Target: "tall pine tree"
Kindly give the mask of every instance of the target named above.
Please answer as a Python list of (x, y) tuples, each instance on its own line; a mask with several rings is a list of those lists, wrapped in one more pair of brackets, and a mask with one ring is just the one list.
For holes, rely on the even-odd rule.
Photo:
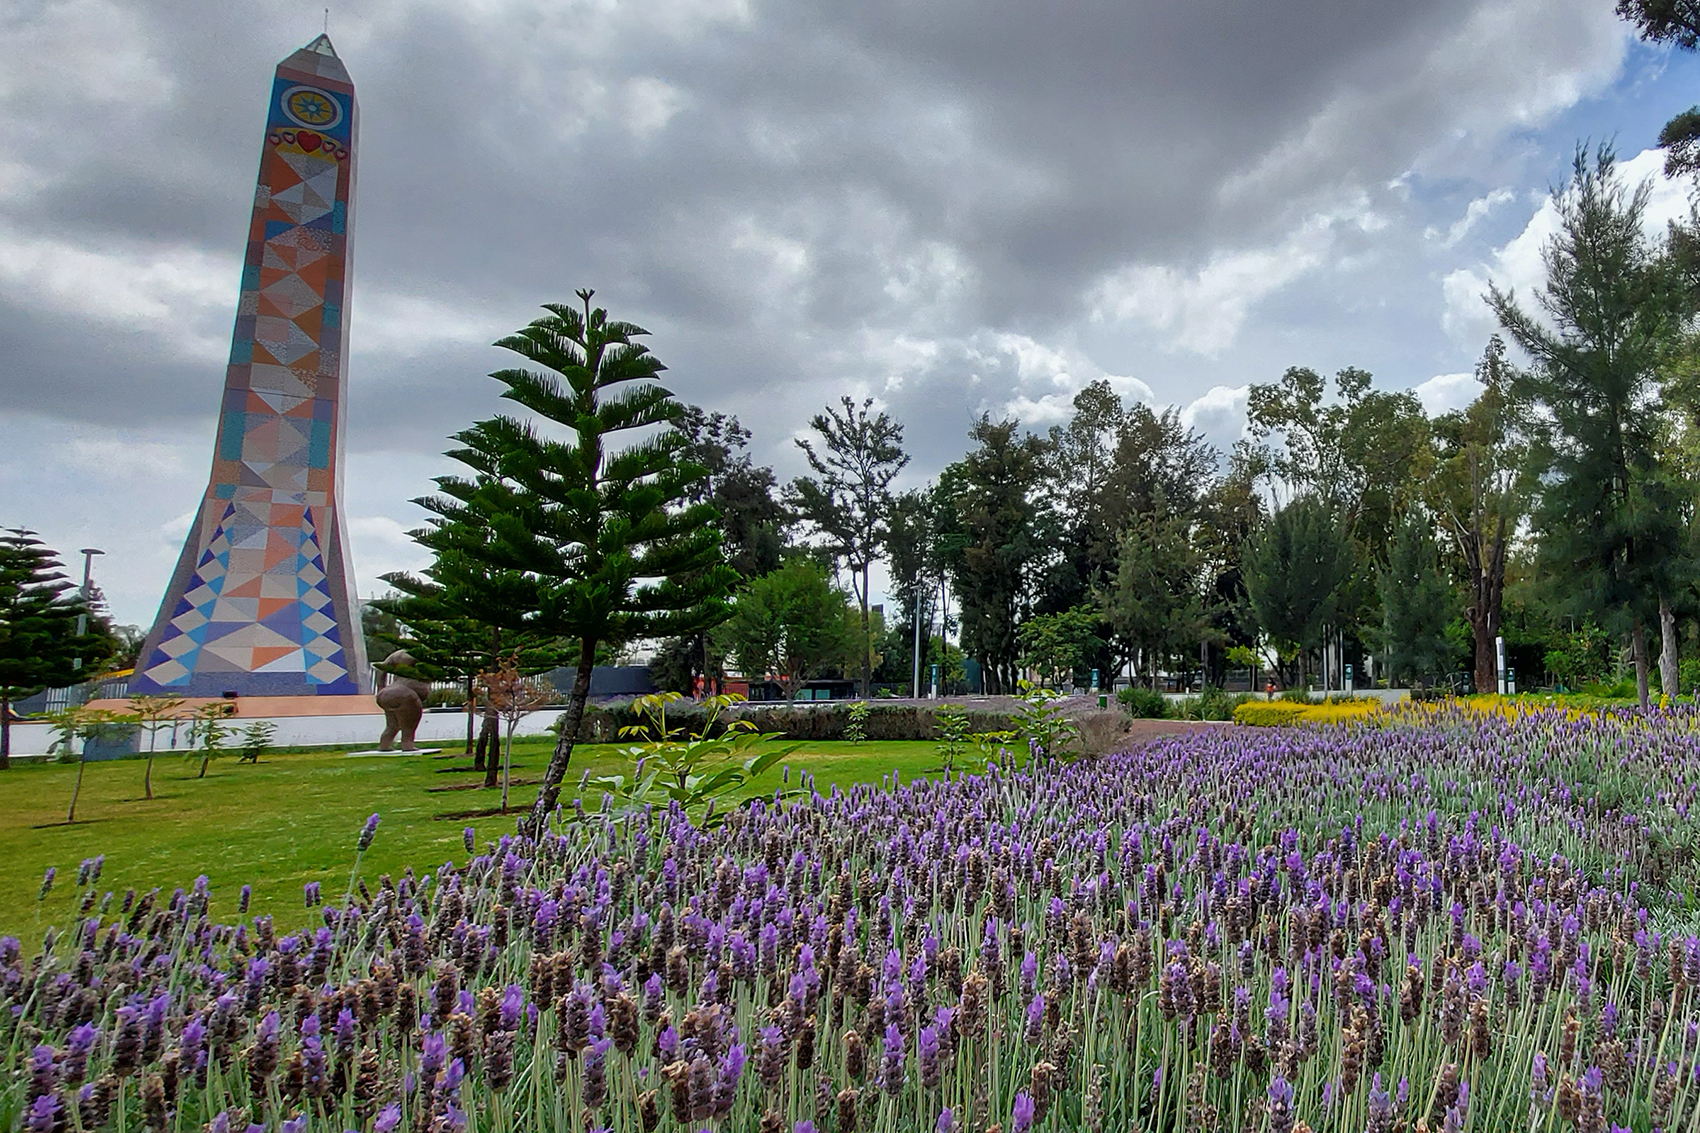
[(591, 291), (581, 290), (582, 308), (546, 304), (547, 314), (497, 344), (532, 364), (491, 375), (506, 387), (503, 396), (555, 428), (501, 415), (458, 437), (467, 447), (450, 454), (484, 475), (438, 480), (440, 491), (476, 516), (490, 535), (467, 552), (488, 568), (512, 573), (528, 587), (523, 628), (540, 636), (577, 641), (575, 680), (556, 744), (526, 828), (540, 833), (555, 806), (583, 716), (598, 647), (640, 639), (690, 633), (724, 619), (735, 574), (720, 562), (720, 535), (713, 505), (690, 501), (706, 470), (681, 455), (688, 439), (675, 427), (684, 407), (652, 379), (665, 368), (637, 339), (648, 333), (634, 324), (609, 320), (605, 309), (590, 307)]
[(1557, 199), (1560, 227), (1544, 250), (1547, 280), (1538, 298), (1547, 320), (1525, 311), (1511, 294), (1492, 287), (1488, 300), (1505, 329), (1535, 362), (1520, 386), (1545, 413), (1549, 442), (1537, 450), (1544, 474), (1535, 519), (1542, 538), (1541, 553), (1552, 573), (1565, 578), (1585, 609), (1630, 631), (1640, 700), (1648, 701), (1647, 621), (1658, 621), (1661, 598), (1669, 594), (1682, 540), (1680, 491), (1661, 460), (1665, 422), (1658, 381), (1659, 366), (1679, 329), (1679, 289), (1669, 261), (1642, 230), (1650, 186), (1627, 187), (1617, 172), (1613, 150), (1604, 145), (1592, 156), (1578, 147), (1570, 185)]
[(0, 770), (9, 769), (12, 704), (45, 688), (71, 684), (89, 675), (84, 666), (111, 653), (111, 635), (77, 632), (78, 617), (88, 612), (82, 597), (64, 573), (59, 559), (28, 529), (0, 529)]

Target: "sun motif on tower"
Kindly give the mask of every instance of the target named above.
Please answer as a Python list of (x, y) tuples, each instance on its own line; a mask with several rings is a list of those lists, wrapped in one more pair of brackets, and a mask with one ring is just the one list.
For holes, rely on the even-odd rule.
[(337, 100), (329, 94), (313, 87), (297, 86), (284, 93), (282, 103), (285, 114), (298, 125), (323, 129), (334, 127), (342, 118), (342, 109)]

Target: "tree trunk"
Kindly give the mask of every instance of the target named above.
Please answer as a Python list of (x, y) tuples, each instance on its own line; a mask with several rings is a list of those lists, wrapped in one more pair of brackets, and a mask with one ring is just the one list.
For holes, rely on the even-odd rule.
[(505, 815), (509, 804), (511, 751), (514, 728), (517, 724), (517, 717), (508, 724), (502, 759), (501, 786), (502, 793), (501, 810)]
[(470, 755), (474, 754), (476, 709), (476, 698), (475, 677), (469, 673), (467, 677), (466, 688), (467, 695), (466, 708), (466, 736), (464, 754)]
[(1483, 547), (1485, 536), (1480, 527), (1480, 505), (1478, 500), (1472, 512), (1472, 525), (1461, 540), (1472, 581), (1472, 603), (1465, 612), (1473, 630), (1474, 652), (1474, 682), (1476, 693), (1483, 694), (1496, 692), (1498, 687), (1497, 639), (1499, 634), (1508, 542), (1506, 516), (1500, 515), (1492, 544), (1484, 560)]
[(487, 790), (498, 786), (498, 777), (502, 767), (499, 756), (500, 738), (500, 716), (492, 705), (486, 708), (478, 744), (478, 758), (483, 759), (483, 769), (485, 773), (484, 786)]
[(145, 799), (149, 800), (153, 799), (151, 787), (151, 773), (157, 746), (157, 727), (150, 727), (150, 743), (144, 778)]
[(1474, 674), (1473, 679), (1475, 690), (1479, 695), (1497, 691), (1497, 659), (1495, 638), (1485, 617), (1476, 616), (1471, 619), (1473, 623), (1474, 651)]
[(10, 770), (10, 738), (11, 712), (9, 695), (0, 692), (0, 770)]
[(702, 650), (702, 682), (698, 694), (698, 699), (705, 699), (711, 695), (710, 682), (711, 667), (710, 662), (710, 645), (707, 630), (701, 634)]
[(864, 644), (862, 663), (861, 695), (864, 700), (871, 697), (872, 648), (869, 603), (869, 564), (865, 563), (862, 569), (862, 584), (860, 598), (862, 625)]
[(1680, 695), (1680, 682), (1676, 620), (1667, 596), (1661, 593), (1659, 611), (1661, 634), (1661, 650), (1659, 661), (1661, 687), (1665, 696), (1673, 699)]
[(80, 753), (78, 763), (78, 773), (75, 783), (66, 820), (68, 824), (74, 822), (74, 816), (86, 764), (86, 759)]
[(587, 636), (581, 640), (581, 651), (575, 681), (561, 725), (556, 747), (547, 766), (536, 801), (528, 818), (523, 824), (524, 832), (535, 838), (541, 836), (547, 826), (548, 817), (555, 807), (563, 778), (568, 767), (586, 704), (594, 663), (596, 640)]
[(1644, 709), (1649, 706), (1649, 661), (1647, 650), (1645, 628), (1641, 619), (1637, 616), (1633, 625), (1632, 644), (1636, 676), (1637, 694), (1640, 706)]

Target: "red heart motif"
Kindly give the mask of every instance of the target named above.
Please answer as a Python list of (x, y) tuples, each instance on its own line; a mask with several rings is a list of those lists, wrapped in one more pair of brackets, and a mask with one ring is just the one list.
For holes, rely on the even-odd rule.
[(318, 135), (304, 131), (298, 133), (298, 143), (305, 152), (314, 152), (320, 147), (321, 139)]

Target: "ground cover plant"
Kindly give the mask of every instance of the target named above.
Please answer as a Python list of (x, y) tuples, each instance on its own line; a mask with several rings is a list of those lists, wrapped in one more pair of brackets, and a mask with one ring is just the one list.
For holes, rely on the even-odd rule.
[[(675, 810), (566, 809), (543, 839), (470, 837), (454, 863), (350, 887), (310, 930), (283, 933), (268, 919), (211, 914), (203, 888), (108, 902), (97, 864), (60, 883), (88, 894), (84, 920), (67, 924), (38, 956), (10, 942), (0, 952), (9, 1041), (5, 1107), (28, 1127), (340, 1130), (915, 1130), (1241, 1130), (1688, 1129), (1697, 1117), (1700, 951), (1693, 910), (1696, 714), (1434, 711), (1297, 729), (1207, 729), (1094, 761), (1036, 761), (975, 775), (814, 791), (791, 806), (755, 802), (706, 832)], [(353, 824), (345, 837), (378, 850), (385, 833)]]

